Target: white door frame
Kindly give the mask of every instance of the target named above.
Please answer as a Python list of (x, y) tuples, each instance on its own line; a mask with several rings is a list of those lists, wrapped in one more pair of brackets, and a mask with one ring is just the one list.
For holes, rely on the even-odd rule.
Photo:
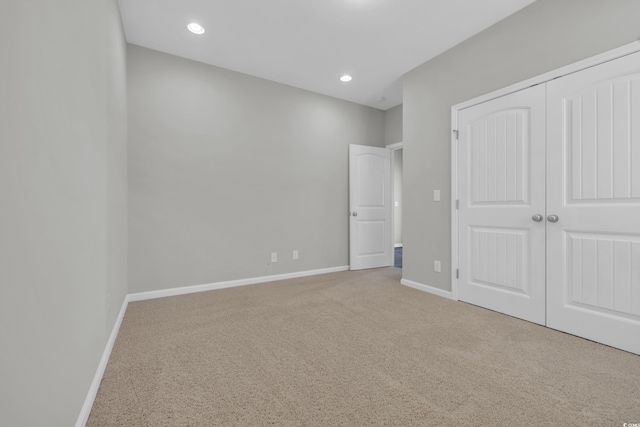
[(451, 127), (452, 131), (451, 142), (452, 151), (451, 156), (451, 192), (452, 196), (451, 201), (452, 223), (451, 228), (452, 242), (451, 263), (452, 267), (451, 276), (451, 299), (458, 301), (458, 285), (457, 272), (459, 264), (458, 247), (458, 212), (457, 208), (458, 192), (458, 142), (457, 138), (458, 120), (458, 112), (463, 109), (539, 84), (606, 62), (640, 51), (640, 41), (636, 41), (617, 48), (543, 74), (455, 105), (451, 107)]
[(387, 149), (391, 150), (391, 171), (390, 175), (391, 183), (390, 182), (391, 188), (391, 222), (392, 226), (391, 228), (392, 260), (392, 267), (395, 263), (395, 247), (394, 243), (395, 239), (395, 211), (394, 207), (395, 197), (395, 173), (394, 169), (396, 152), (401, 149), (403, 149), (403, 141), (397, 143), (391, 144), (386, 146)]

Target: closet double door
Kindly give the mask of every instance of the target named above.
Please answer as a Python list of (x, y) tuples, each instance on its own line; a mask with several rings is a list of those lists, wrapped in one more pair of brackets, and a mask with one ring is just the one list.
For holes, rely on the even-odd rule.
[(640, 52), (630, 55), (462, 110), (459, 114), (458, 171), (458, 254), (459, 272), (458, 295), (461, 300), (632, 352), (640, 354)]

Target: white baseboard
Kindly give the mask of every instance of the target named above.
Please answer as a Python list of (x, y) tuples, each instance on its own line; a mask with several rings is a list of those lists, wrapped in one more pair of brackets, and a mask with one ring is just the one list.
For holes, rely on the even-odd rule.
[(98, 366), (89, 390), (84, 402), (82, 408), (75, 425), (77, 427), (84, 427), (88, 419), (96, 396), (105, 370), (118, 333), (128, 304), (129, 299), (127, 294), (124, 300), (119, 313), (107, 342), (101, 359)]
[(290, 273), (235, 280), (229, 281), (198, 285), (154, 291), (135, 293), (128, 295), (128, 301), (138, 301), (193, 293), (234, 287), (289, 279), (309, 276), (349, 270), (349, 266), (340, 266), (331, 268), (312, 270)]
[(409, 287), (423, 291), (429, 293), (442, 297), (453, 300), (452, 291), (447, 291), (427, 285), (405, 279), (401, 279), (401, 284)]

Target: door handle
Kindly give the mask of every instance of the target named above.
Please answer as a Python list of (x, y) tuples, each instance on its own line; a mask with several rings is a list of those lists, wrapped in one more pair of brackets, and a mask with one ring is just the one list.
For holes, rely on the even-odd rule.
[(356, 212), (352, 212), (352, 216), (355, 217), (359, 214)]
[(536, 222), (541, 222), (544, 218), (543, 216), (539, 214), (536, 214), (532, 216), (532, 220)]
[(554, 214), (547, 216), (547, 219), (549, 222), (554, 223), (558, 221), (559, 219), (560, 218), (556, 215)]

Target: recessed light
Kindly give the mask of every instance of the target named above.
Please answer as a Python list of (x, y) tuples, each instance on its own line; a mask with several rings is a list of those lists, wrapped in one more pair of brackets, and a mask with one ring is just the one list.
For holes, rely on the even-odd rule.
[(344, 75), (340, 77), (340, 79), (341, 81), (347, 83), (345, 82), (350, 82), (352, 80), (352, 76), (348, 75)]
[(192, 33), (197, 34), (199, 35), (204, 33), (205, 31), (204, 27), (197, 23), (193, 22), (191, 23), (189, 23), (187, 27)]

